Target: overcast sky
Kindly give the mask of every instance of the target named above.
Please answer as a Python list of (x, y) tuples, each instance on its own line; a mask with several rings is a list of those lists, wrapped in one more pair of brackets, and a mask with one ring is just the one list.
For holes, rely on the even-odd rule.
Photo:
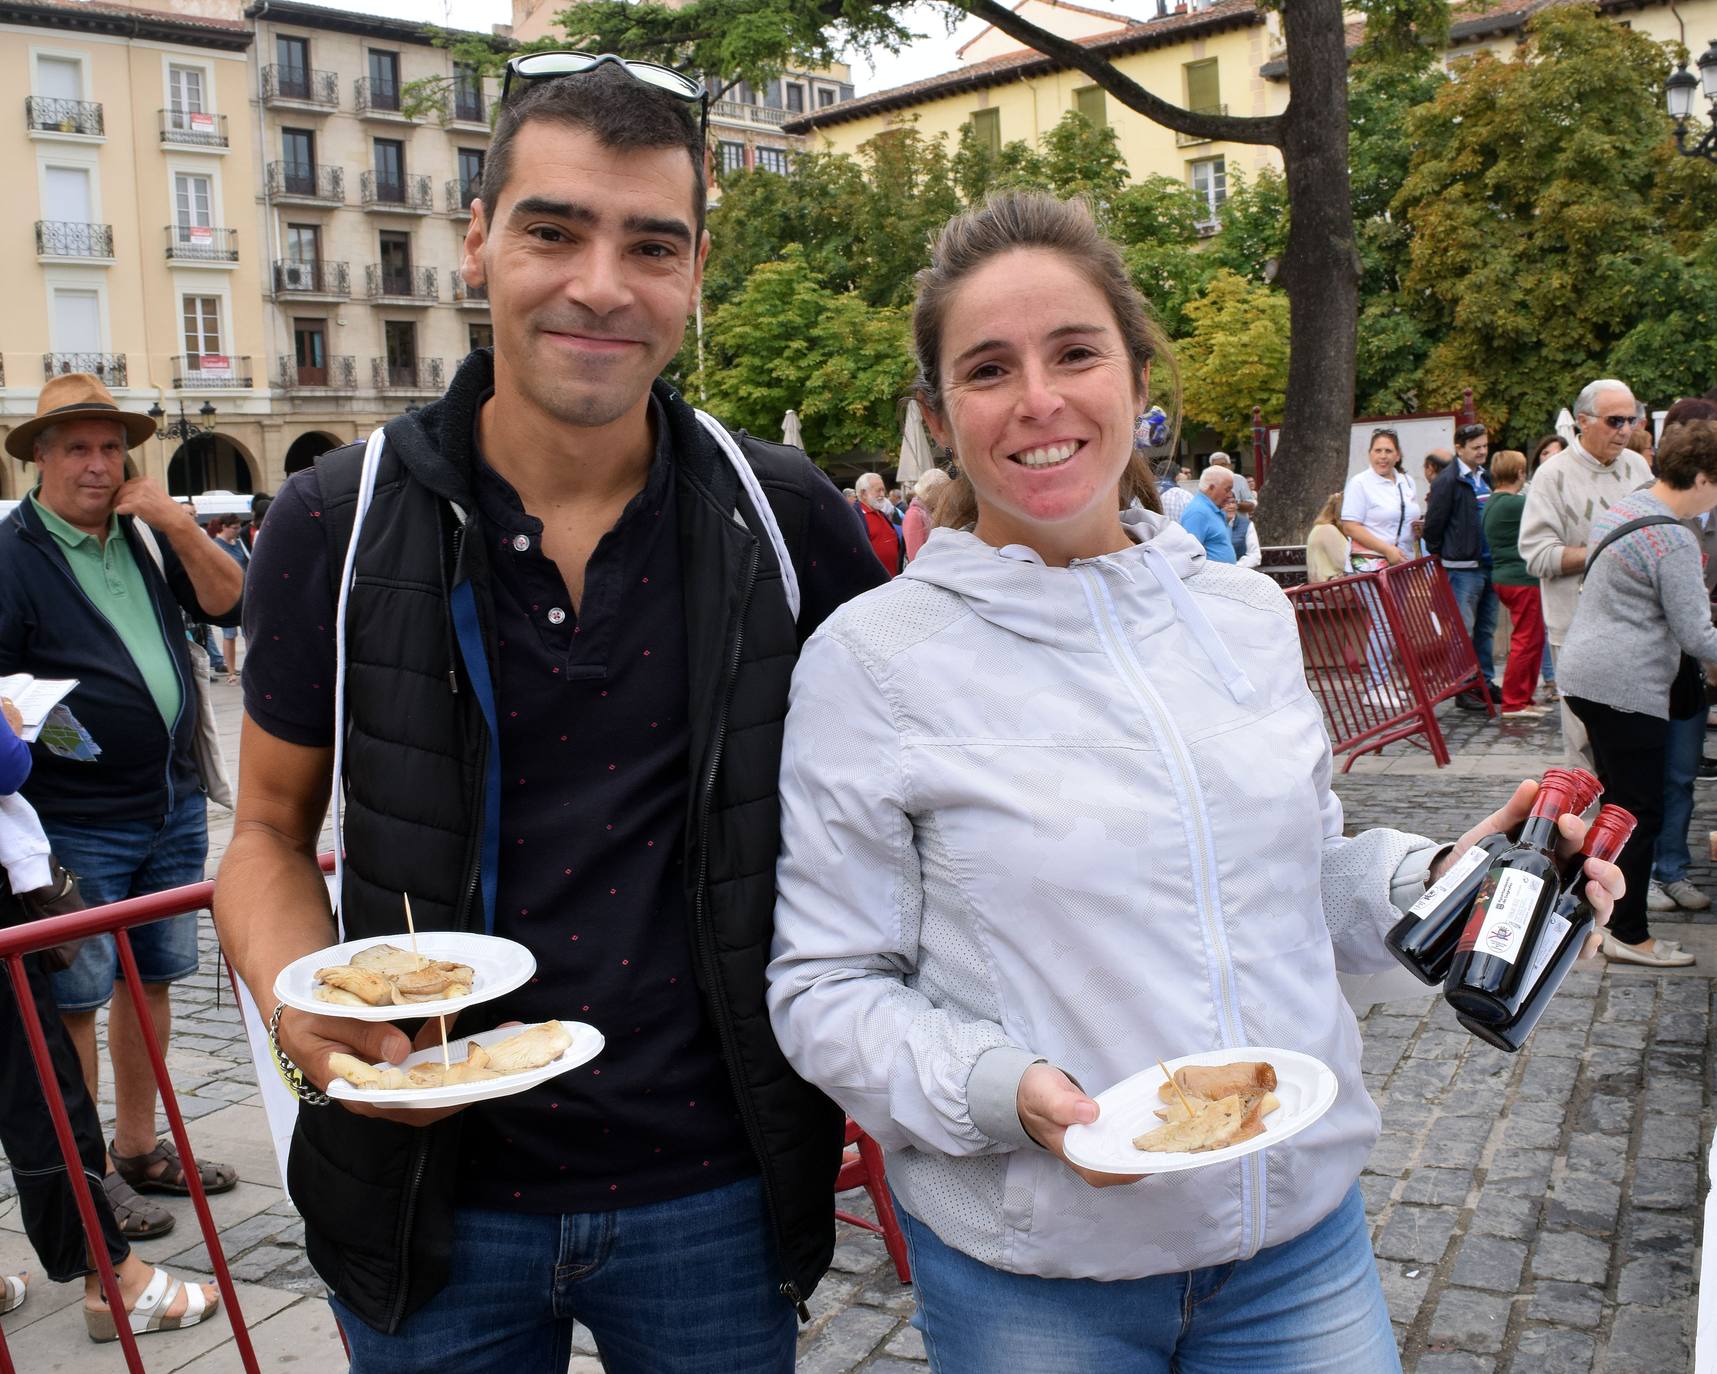
[[(956, 68), (959, 64), (954, 50), (981, 27), (965, 19), (950, 37), (946, 24), (948, 6), (922, 2), (909, 12), (908, 25), (924, 37), (897, 55), (878, 53), (875, 64), (862, 54), (851, 55), (856, 87), (860, 94), (900, 85)], [(343, 0), (331, 7), (406, 19), (426, 20), (456, 28), (488, 32), (494, 24), (509, 22), (511, 0)], [(1155, 0), (1094, 0), (1096, 8), (1144, 18), (1157, 12)]]

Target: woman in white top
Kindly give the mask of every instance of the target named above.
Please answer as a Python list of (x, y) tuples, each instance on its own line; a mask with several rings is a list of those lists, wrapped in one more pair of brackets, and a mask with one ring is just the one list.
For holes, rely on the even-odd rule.
[(1380, 428), (1373, 431), (1368, 452), (1368, 468), (1350, 478), (1344, 489), (1340, 520), (1342, 530), (1348, 537), (1354, 571), (1372, 571), (1384, 566), (1402, 563), (1414, 557), (1414, 525), (1422, 513), (1413, 482), (1403, 473), (1398, 439), (1395, 430)]

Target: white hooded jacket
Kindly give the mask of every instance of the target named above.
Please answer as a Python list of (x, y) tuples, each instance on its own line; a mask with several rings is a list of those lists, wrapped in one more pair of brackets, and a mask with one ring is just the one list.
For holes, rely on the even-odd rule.
[[(1380, 1119), (1361, 1082), (1359, 1031), (1335, 977), (1395, 967), (1380, 937), (1422, 890), (1434, 843), (1388, 830), (1344, 839), (1323, 718), (1307, 688), (1291, 606), (1272, 581), (1252, 571), (1207, 563), (1199, 543), (1171, 520), (1129, 512), (1133, 548), (1054, 569), (1020, 547), (996, 550), (968, 533), (938, 529), (902, 576), (842, 607), (807, 642), (794, 676), (780, 782), (783, 836), (769, 1002), (774, 1029), (794, 1068), (840, 1103), (887, 1151), (889, 1179), (902, 1204), (950, 1245), (1000, 1269), (1052, 1277), (1135, 1278), (1234, 1261), (1298, 1236), (1331, 1212), (1353, 1184), (1376, 1138)], [(1046, 1058), (1094, 1095), (1161, 1058), (1245, 1044), (1282, 1047), (1314, 1055), (1335, 1070), (1341, 1092), (1325, 1118), (1288, 1142), (1233, 1162), (1096, 1191), (1025, 1135), (1015, 1105), (1024, 1069)]]

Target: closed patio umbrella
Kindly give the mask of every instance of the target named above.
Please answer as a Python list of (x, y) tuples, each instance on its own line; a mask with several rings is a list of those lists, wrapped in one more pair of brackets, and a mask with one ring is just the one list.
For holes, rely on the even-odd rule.
[(799, 418), (795, 409), (790, 409), (785, 412), (782, 428), (782, 442), (791, 446), (803, 448), (803, 442)]
[(933, 449), (916, 401), (910, 401), (907, 406), (896, 478), (897, 483), (903, 490), (935, 466)]

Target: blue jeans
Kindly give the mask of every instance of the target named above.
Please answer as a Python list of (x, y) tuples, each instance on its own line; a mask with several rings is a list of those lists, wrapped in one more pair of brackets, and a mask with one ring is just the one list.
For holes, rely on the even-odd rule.
[(923, 1333), (932, 1374), (1089, 1374), (1098, 1370), (1137, 1374), (1399, 1374), (1399, 1359), (1371, 1248), (1361, 1195), (1356, 1185), (1332, 1214), (1295, 1240), (1261, 1251), (1249, 1260), (1143, 1279), (1114, 1281), (1039, 1278), (996, 1270), (942, 1243), (930, 1229), (901, 1210), (919, 1303), (913, 1322)]
[(1498, 599), (1488, 569), (1445, 569), (1459, 608), (1463, 623), (1472, 639), (1481, 673), (1487, 683), (1495, 680), (1494, 653), (1494, 637), (1498, 619)]
[(381, 1335), (358, 1319), (334, 1296), (329, 1299), (351, 1349), (351, 1374), (416, 1374), (435, 1369), (470, 1374), (534, 1374), (568, 1367), (575, 1320), (590, 1328), (609, 1374), (792, 1374), (797, 1330), (794, 1309), (778, 1291), (781, 1280), (760, 1179), (753, 1178), (689, 1197), (610, 1212), (561, 1215), (458, 1208), (448, 1285), (426, 1306), (408, 1317), (394, 1336)]
[(1655, 845), (1652, 878), (1666, 884), (1685, 880), (1691, 860), (1688, 842), (1695, 782), (1702, 757), (1706, 726), (1706, 712), (1701, 712), (1685, 720), (1670, 720), (1668, 728), (1662, 828)]
[(1250, 517), (1243, 513), (1238, 513), (1230, 527), (1231, 542), (1235, 552), (1235, 556), (1237, 560), (1245, 557), (1247, 550), (1247, 538), (1250, 525)]
[[(181, 798), (173, 811), (161, 820), (66, 823), (43, 819), (44, 830), (60, 863), (76, 875), (84, 902), (92, 907), (204, 880), (208, 842), (205, 796), (199, 790)], [(143, 982), (170, 983), (194, 973), (198, 966), (198, 913), (189, 913), (133, 928), (129, 938)], [(117, 950), (111, 934), (85, 940), (71, 968), (54, 974), (54, 990), (62, 1012), (91, 1011), (111, 999), (118, 968)]]

